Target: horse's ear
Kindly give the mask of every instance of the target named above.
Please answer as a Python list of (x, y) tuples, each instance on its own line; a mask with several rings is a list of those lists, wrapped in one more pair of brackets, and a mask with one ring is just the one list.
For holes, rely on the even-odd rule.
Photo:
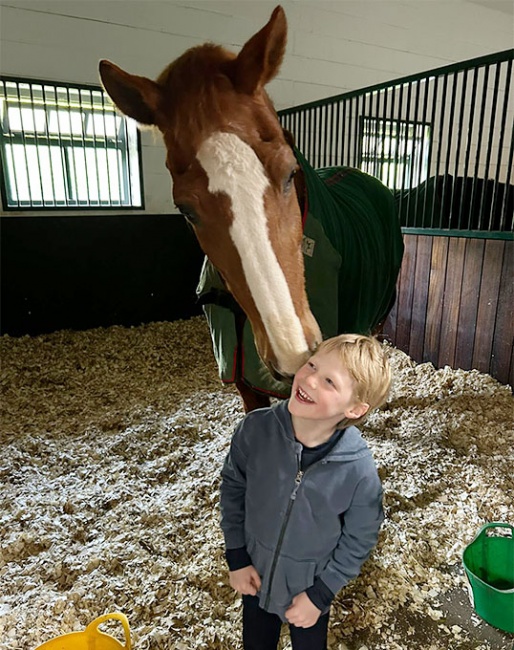
[(234, 62), (235, 72), (233, 79), (234, 85), (240, 91), (251, 95), (259, 88), (267, 84), (278, 72), (285, 53), (287, 37), (287, 22), (283, 8), (279, 5), (274, 10), (268, 23), (246, 43)]
[(101, 60), (99, 64), (99, 73), (105, 89), (114, 103), (122, 113), (134, 119), (141, 124), (152, 125), (157, 125), (157, 115), (161, 97), (161, 92), (157, 83), (145, 77), (129, 74), (108, 60)]

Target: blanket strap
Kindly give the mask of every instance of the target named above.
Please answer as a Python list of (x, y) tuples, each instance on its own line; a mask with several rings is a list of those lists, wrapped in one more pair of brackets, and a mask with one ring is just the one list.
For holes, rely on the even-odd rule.
[(226, 308), (228, 309), (237, 316), (244, 314), (243, 310), (231, 294), (227, 291), (216, 288), (211, 288), (210, 290), (198, 297), (197, 304), (202, 305), (213, 304), (217, 306)]

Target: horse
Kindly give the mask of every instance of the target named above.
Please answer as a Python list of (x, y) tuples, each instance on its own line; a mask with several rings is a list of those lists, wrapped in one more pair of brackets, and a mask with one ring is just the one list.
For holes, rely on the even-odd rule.
[(104, 88), (119, 110), (142, 125), (156, 127), (162, 135), (167, 152), (166, 165), (173, 179), (173, 196), (176, 206), (190, 224), (206, 257), (198, 293), (207, 315), (222, 380), (236, 383), (246, 412), (269, 404), (269, 396), (288, 397), (291, 377), (302, 366), (324, 338), (344, 331), (371, 332), (384, 320), (392, 304), (403, 251), (401, 232), (391, 192), (378, 180), (358, 170), (349, 168), (312, 169), (283, 129), (265, 87), (278, 73), (286, 51), (287, 25), (284, 9), (277, 5), (266, 25), (251, 37), (237, 54), (211, 42), (189, 49), (163, 70), (156, 80), (128, 73), (108, 60), (100, 60), (99, 71)]

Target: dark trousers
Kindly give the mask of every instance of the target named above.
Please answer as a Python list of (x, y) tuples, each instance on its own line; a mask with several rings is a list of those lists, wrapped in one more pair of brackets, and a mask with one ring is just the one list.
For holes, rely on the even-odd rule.
[[(280, 636), (282, 622), (279, 616), (267, 612), (259, 607), (259, 597), (243, 595), (243, 644), (244, 650), (276, 650)], [(293, 650), (327, 650), (327, 636), (329, 615), (328, 613), (319, 617), (316, 624), (309, 628), (300, 628), (293, 625), (289, 626)]]

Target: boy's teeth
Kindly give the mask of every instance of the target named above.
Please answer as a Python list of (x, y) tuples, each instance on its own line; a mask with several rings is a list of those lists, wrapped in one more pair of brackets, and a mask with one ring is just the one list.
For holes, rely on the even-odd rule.
[(313, 402), (313, 400), (300, 388), (298, 388), (298, 393), (301, 398), (302, 399), (306, 401)]

